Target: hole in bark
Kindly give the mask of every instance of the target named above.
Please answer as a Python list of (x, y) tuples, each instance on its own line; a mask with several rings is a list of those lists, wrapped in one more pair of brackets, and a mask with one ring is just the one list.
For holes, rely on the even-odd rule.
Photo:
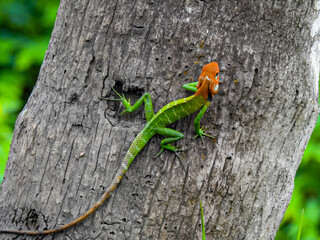
[(170, 56), (166, 59), (171, 60), (172, 58)]
[(112, 231), (113, 232), (108, 232), (113, 235), (116, 233)]
[(146, 175), (145, 178), (148, 179), (144, 182), (147, 184), (151, 183), (150, 178), (151, 180), (151, 175)]
[(155, 61), (159, 61), (159, 58), (155, 58)]
[(145, 27), (137, 25), (132, 27), (138, 29), (143, 29)]
[(31, 226), (35, 226), (36, 223), (38, 218), (38, 215), (34, 209), (31, 209), (27, 214), (27, 216), (26, 221), (27, 219), (27, 224)]
[(126, 218), (123, 218), (122, 221), (125, 222), (126, 222)]
[(78, 97), (79, 99), (78, 93), (74, 92), (70, 92), (72, 93), (68, 96), (67, 101), (67, 102), (71, 104), (72, 103), (78, 102)]
[(254, 72), (255, 70), (255, 73), (258, 73), (258, 68), (255, 68)]

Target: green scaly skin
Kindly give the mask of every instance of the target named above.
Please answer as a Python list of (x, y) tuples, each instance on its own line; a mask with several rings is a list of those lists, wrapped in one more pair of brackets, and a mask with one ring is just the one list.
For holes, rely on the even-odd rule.
[[(73, 221), (58, 228), (44, 231), (29, 231), (7, 230), (0, 230), (0, 233), (6, 233), (32, 235), (42, 235), (54, 233), (62, 231), (82, 221), (97, 210), (109, 197), (116, 188), (134, 159), (137, 155), (154, 135), (157, 134), (167, 137), (167, 138), (161, 141), (161, 151), (155, 156), (158, 156), (165, 149), (175, 152), (182, 151), (180, 150), (170, 144), (185, 137), (181, 132), (166, 127), (166, 126), (199, 110), (201, 110), (195, 119), (194, 124), (196, 133), (196, 137), (200, 137), (203, 142), (202, 136), (212, 137), (204, 133), (204, 130), (200, 126), (200, 121), (210, 104), (211, 97), (218, 91), (218, 66), (216, 63), (210, 63), (203, 68), (199, 81), (207, 82), (200, 85), (196, 82), (186, 84), (182, 87), (188, 90), (196, 92), (197, 93), (189, 97), (174, 101), (166, 105), (156, 114), (154, 114), (152, 102), (150, 94), (146, 92), (132, 107), (127, 100), (113, 89), (120, 98), (121, 99), (106, 99), (109, 100), (117, 100), (121, 101), (126, 109), (122, 114), (126, 112), (135, 112), (144, 102), (147, 123), (142, 131), (135, 138), (125, 156), (120, 168), (112, 182), (98, 202), (91, 207), (88, 211)], [(211, 84), (207, 75), (209, 76), (213, 75), (216, 81), (214, 85), (215, 88), (210, 90)], [(204, 68), (210, 68), (212, 64), (216, 64), (214, 66), (217, 70), (213, 72)], [(197, 88), (197, 84), (200, 86)], [(200, 80), (202, 75), (202, 80)]]

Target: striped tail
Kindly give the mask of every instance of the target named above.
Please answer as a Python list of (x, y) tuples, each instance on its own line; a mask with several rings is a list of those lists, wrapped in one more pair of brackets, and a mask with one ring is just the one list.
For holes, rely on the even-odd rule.
[(131, 145), (125, 156), (122, 164), (115, 177), (110, 185), (106, 191), (102, 196), (97, 203), (96, 203), (85, 213), (76, 219), (69, 223), (64, 225), (59, 228), (49, 230), (41, 231), (30, 231), (8, 230), (0, 230), (0, 233), (6, 233), (30, 235), (43, 235), (55, 233), (62, 231), (82, 221), (97, 210), (110, 196), (120, 182), (124, 175), (127, 170), (136, 156), (146, 144), (149, 140), (154, 134), (146, 134), (145, 131), (141, 131), (137, 136)]

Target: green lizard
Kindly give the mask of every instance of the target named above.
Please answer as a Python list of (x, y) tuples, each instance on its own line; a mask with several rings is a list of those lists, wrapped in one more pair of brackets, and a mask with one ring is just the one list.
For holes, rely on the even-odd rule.
[(0, 230), (0, 233), (6, 233), (32, 235), (44, 235), (59, 232), (68, 228), (80, 222), (96, 211), (109, 197), (115, 189), (136, 156), (153, 136), (157, 134), (167, 137), (167, 138), (161, 141), (161, 150), (157, 156), (165, 149), (175, 152), (182, 151), (170, 144), (185, 137), (181, 132), (166, 127), (166, 126), (199, 110), (201, 110), (194, 121), (194, 125), (196, 133), (201, 139), (203, 141), (202, 136), (212, 137), (206, 134), (205, 135), (203, 128), (200, 128), (200, 121), (207, 109), (213, 96), (218, 92), (219, 86), (219, 67), (215, 61), (204, 66), (199, 77), (199, 81), (183, 85), (183, 88), (196, 92), (192, 96), (174, 101), (164, 106), (158, 113), (154, 114), (152, 102), (150, 94), (146, 92), (132, 107), (126, 99), (114, 90), (120, 99), (111, 99), (121, 101), (125, 108), (124, 112), (135, 112), (144, 102), (147, 123), (142, 131), (137, 136), (134, 140), (124, 158), (123, 162), (114, 179), (106, 191), (99, 200), (85, 213), (76, 219), (67, 224), (55, 229), (39, 231)]

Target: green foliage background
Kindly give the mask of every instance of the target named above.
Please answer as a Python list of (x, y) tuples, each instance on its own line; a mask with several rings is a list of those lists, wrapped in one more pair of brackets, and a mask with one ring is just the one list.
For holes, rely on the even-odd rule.
[[(15, 121), (19, 112), (21, 111), (36, 81), (38, 74), (50, 37), (51, 32), (53, 27), (59, 2), (58, 0), (7, 0), (0, 2), (0, 95), (0, 183), (2, 182), (5, 166), (8, 156), (11, 139)], [(297, 238), (300, 221), (301, 210), (304, 209), (301, 239), (308, 240), (320, 240), (320, 125), (320, 117), (313, 133), (304, 155), (295, 180), (295, 186), (292, 198), (280, 228), (276, 236), (276, 240), (289, 240)]]
[(2, 182), (5, 165), (8, 158), (9, 150), (14, 124), (18, 114), (21, 111), (35, 84), (38, 74), (50, 37), (59, 3), (59, 0), (7, 0), (5, 1), (0, 1), (0, 183)]
[(287, 240), (296, 239), (300, 223), (300, 218), (302, 210), (304, 209), (301, 238), (303, 240), (320, 240), (320, 117), (319, 117), (315, 128), (306, 149), (295, 178), (295, 185), (291, 201), (287, 209), (283, 220), (275, 240)]

